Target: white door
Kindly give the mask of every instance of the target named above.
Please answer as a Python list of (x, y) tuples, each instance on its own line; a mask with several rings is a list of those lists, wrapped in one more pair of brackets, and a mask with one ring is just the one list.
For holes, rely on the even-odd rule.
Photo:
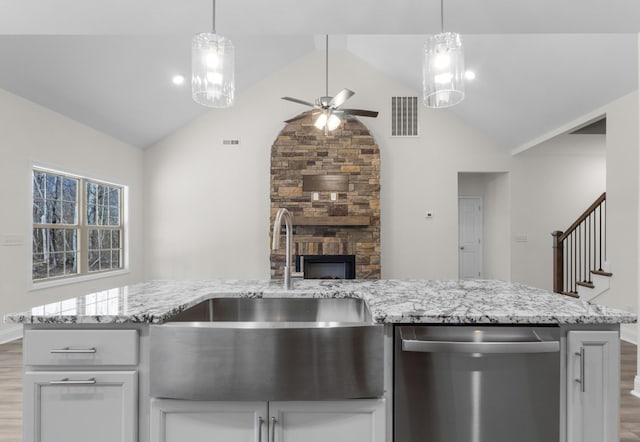
[(568, 331), (567, 343), (567, 442), (589, 442), (618, 441), (619, 384), (620, 362), (619, 336), (617, 331)]
[(459, 279), (476, 279), (482, 277), (482, 257), (483, 253), (482, 246), (483, 240), (482, 236), (483, 228), (482, 221), (483, 217), (481, 197), (477, 197), (459, 196)]
[(269, 402), (270, 442), (385, 442), (385, 404), (384, 399), (371, 399), (369, 400), (321, 401), (309, 402)]
[(267, 402), (216, 402), (158, 399), (152, 399), (151, 406), (151, 431), (150, 436), (151, 442), (209, 442), (213, 441), (228, 442), (246, 442), (267, 441)]
[(26, 372), (24, 376), (24, 442), (136, 442), (138, 433), (137, 424), (138, 407), (137, 402), (137, 373), (133, 371), (93, 372), (63, 371), (58, 372)]

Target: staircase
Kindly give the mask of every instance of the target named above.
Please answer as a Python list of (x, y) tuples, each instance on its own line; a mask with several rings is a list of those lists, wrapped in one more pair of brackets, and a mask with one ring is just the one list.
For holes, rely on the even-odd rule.
[(606, 259), (606, 191), (565, 231), (556, 231), (552, 233), (553, 241), (553, 290), (557, 293), (589, 301), (608, 289), (612, 274), (609, 270)]

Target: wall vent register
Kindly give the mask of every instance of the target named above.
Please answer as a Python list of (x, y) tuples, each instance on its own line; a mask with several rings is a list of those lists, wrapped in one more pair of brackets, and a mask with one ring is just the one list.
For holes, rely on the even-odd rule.
[(417, 97), (392, 97), (391, 122), (392, 122), (391, 135), (395, 137), (413, 137), (418, 136), (418, 101)]

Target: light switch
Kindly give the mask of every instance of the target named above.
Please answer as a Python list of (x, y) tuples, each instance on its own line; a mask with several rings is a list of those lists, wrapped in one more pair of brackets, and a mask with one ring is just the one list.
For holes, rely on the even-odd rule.
[(24, 244), (24, 237), (23, 235), (15, 234), (5, 234), (1, 236), (0, 240), (0, 244), (3, 246), (19, 246)]

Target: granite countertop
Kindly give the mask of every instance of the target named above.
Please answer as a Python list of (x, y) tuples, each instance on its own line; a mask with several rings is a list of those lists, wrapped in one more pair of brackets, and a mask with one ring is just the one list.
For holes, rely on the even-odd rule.
[(78, 323), (100, 324), (137, 323), (162, 323), (181, 311), (209, 298), (216, 297), (352, 297), (365, 299), (377, 323), (515, 324), (608, 324), (636, 322), (637, 318), (633, 313), (579, 300), (520, 284), (493, 280), (462, 280), (458, 281), (420, 280), (294, 280), (294, 290), (284, 291), (278, 281), (239, 280), (209, 280), (205, 281), (153, 281), (111, 289), (34, 308), (28, 311), (6, 315), (5, 322), (32, 324)]

